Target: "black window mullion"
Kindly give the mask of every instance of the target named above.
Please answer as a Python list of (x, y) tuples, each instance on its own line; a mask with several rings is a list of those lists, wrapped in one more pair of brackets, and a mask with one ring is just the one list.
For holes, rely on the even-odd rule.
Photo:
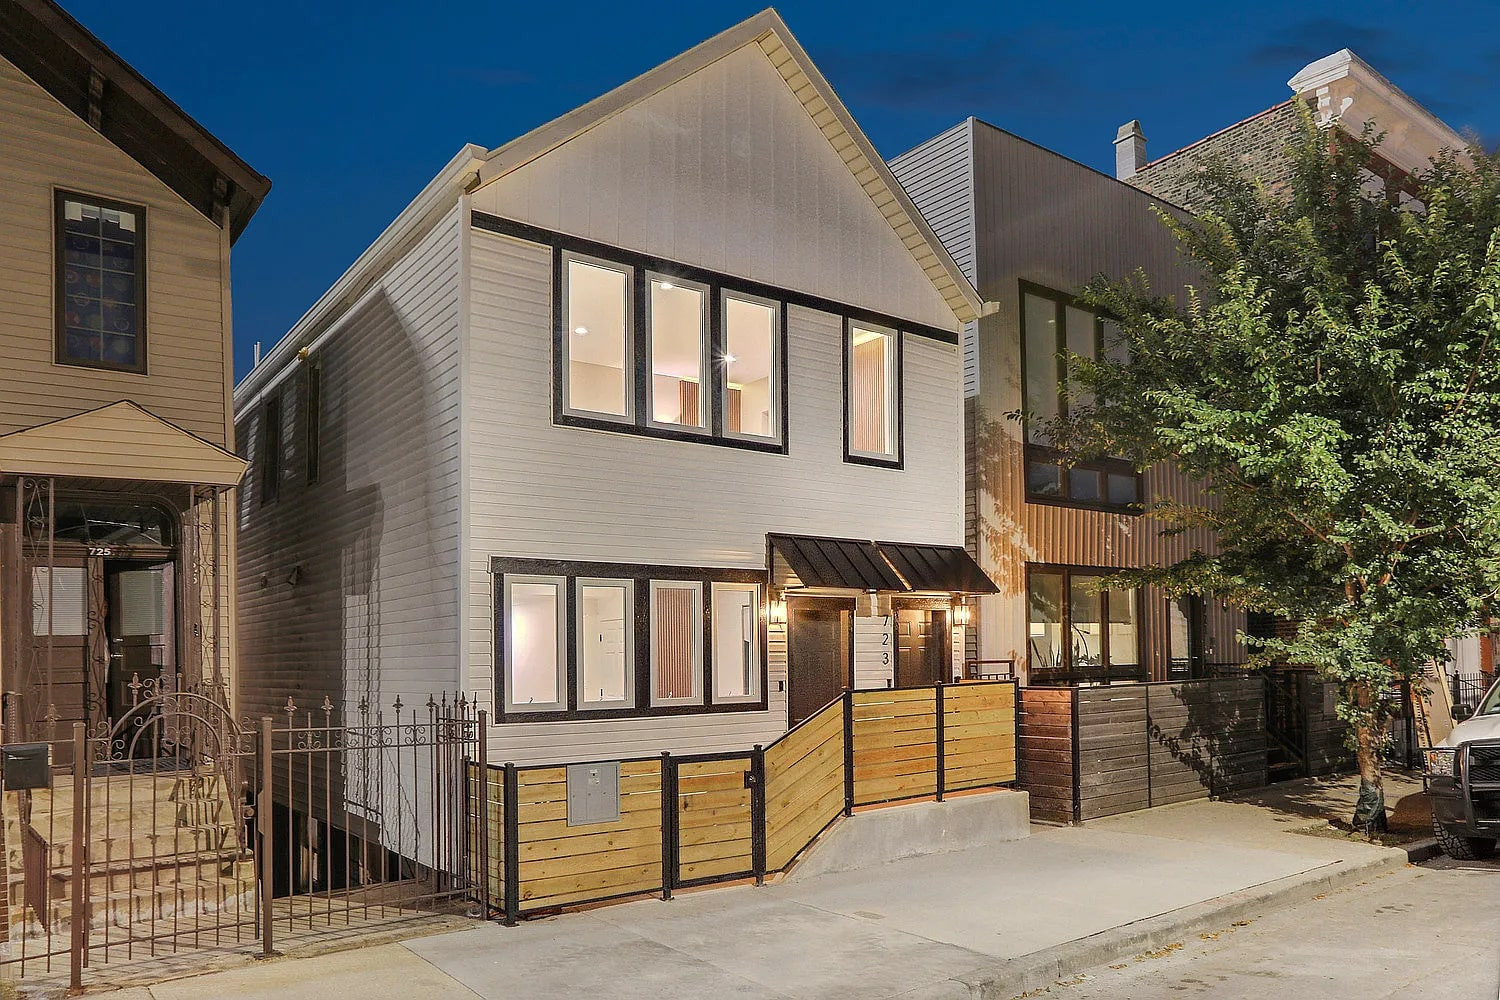
[(1071, 571), (1063, 570), (1060, 574), (1061, 578), (1059, 619), (1061, 626), (1061, 647), (1064, 663), (1064, 675), (1073, 675), (1074, 669), (1072, 632), (1071, 585)]
[(578, 584), (576, 576), (564, 576), (564, 606), (565, 620), (559, 624), (563, 631), (565, 643), (564, 674), (564, 682), (567, 686), (567, 692), (563, 702), (570, 713), (579, 710), (578, 691), (577, 632)]
[(724, 322), (725, 300), (723, 287), (716, 284), (709, 284), (707, 290), (709, 314), (708, 319), (709, 348), (705, 375), (709, 382), (709, 397), (707, 401), (710, 408), (708, 427), (711, 437), (718, 438), (723, 436), (725, 427), (724, 414), (724, 402), (727, 396), (727, 364), (722, 361), (727, 355), (727, 333)]
[(649, 304), (648, 287), (649, 279), (645, 269), (637, 267), (632, 270), (634, 302), (632, 308), (634, 356), (635, 427), (646, 428), (651, 420), (647, 409), (650, 404), (650, 384), (652, 365), (650, 354), (650, 332), (651, 318), (648, 310)]
[(1110, 624), (1109, 591), (1100, 588), (1099, 593), (1100, 597), (1101, 639), (1101, 662), (1107, 679), (1112, 666), (1110, 651), (1110, 638), (1109, 634)]

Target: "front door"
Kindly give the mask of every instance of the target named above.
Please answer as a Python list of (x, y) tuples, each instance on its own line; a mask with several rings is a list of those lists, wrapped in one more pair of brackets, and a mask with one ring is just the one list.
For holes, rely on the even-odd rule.
[(1206, 675), (1204, 648), (1205, 608), (1201, 597), (1190, 595), (1168, 600), (1169, 631), (1168, 635), (1169, 645), (1168, 655), (1169, 679), (1174, 680), (1196, 679)]
[(175, 619), (173, 605), (173, 565), (172, 561), (118, 560), (111, 559), (104, 562), (106, 605), (104, 618), (108, 649), (108, 706), (110, 717), (118, 722), (140, 700), (150, 697), (153, 689), (159, 689), (163, 676), (175, 682)]
[(793, 726), (811, 716), (840, 695), (852, 682), (852, 649), (853, 601), (829, 598), (793, 598), (788, 601), (788, 678), (789, 724)]
[(898, 606), (895, 610), (897, 636), (895, 686), (899, 688), (929, 686), (938, 682), (951, 680), (951, 633), (948, 623), (948, 608)]

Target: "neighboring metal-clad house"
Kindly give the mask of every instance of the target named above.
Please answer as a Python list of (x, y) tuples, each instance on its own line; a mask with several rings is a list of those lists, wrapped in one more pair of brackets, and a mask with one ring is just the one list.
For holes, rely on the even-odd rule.
[(1139, 511), (1157, 498), (1195, 500), (1198, 489), (1163, 466), (1138, 474), (1124, 463), (1100, 462), (1067, 469), (1039, 432), (1039, 421), (1015, 419), (1019, 411), (1054, 415), (1062, 404), (1059, 353), (1107, 350), (1109, 324), (1073, 302), (1077, 290), (1100, 273), (1121, 278), (1140, 269), (1158, 292), (1176, 294), (1190, 278), (1156, 212), (1176, 210), (1121, 182), (971, 117), (892, 161), (893, 171), (994, 312), (966, 325), (964, 343), (966, 545), (1000, 590), (980, 601), (966, 651), (976, 673), (1000, 671), (1012, 660), (1032, 683), (1201, 677), (1213, 662), (1241, 662), (1245, 655), (1237, 637), (1244, 618), (1211, 601), (1171, 600), (1153, 589), (1100, 596), (1091, 583), (1102, 572), (1172, 561), (1213, 544), (1206, 532), (1167, 537)]
[(467, 145), (236, 389), (237, 419), (252, 465), (240, 512), (243, 692), (248, 713), (276, 712), (287, 691), (334, 698), (343, 712), (462, 689), (493, 710), (489, 760), (525, 764), (742, 749), (768, 742), (846, 688), (952, 680), (961, 652), (952, 625), (967, 591), (992, 589), (963, 550), (960, 329), (981, 312), (980, 299), (776, 13), (767, 10), (569, 114), (493, 151)]

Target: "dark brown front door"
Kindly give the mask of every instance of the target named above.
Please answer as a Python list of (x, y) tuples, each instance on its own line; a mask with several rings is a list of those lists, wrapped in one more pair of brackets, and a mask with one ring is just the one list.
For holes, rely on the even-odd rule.
[(950, 634), (947, 608), (923, 608), (899, 607), (895, 609), (897, 638), (895, 687), (913, 687), (931, 685), (939, 681), (951, 680)]
[(850, 683), (852, 667), (852, 639), (853, 601), (805, 598), (788, 600), (788, 627), (789, 725), (795, 725), (809, 717), (839, 696)]

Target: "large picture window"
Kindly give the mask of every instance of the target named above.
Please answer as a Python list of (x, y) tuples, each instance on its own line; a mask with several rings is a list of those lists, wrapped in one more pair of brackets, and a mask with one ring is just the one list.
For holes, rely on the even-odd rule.
[(1067, 297), (1027, 285), (1022, 294), (1021, 322), (1026, 441), (1026, 487), (1028, 500), (1127, 511), (1137, 510), (1140, 499), (1140, 476), (1128, 462), (1108, 458), (1066, 466), (1049, 433), (1048, 424), (1069, 414), (1070, 408), (1089, 405), (1087, 395), (1067, 392), (1068, 377), (1066, 357), (1075, 355), (1096, 360), (1104, 352), (1118, 355), (1120, 339), (1116, 325), (1075, 304)]
[(503, 687), (505, 711), (547, 711), (565, 708), (564, 682), (566, 659), (563, 623), (566, 619), (567, 593), (565, 578), (517, 575), (505, 577), (503, 597), (504, 652), (505, 672)]
[(851, 320), (846, 326), (844, 355), (846, 392), (845, 447), (847, 459), (898, 465), (900, 461), (900, 341), (897, 331)]
[(55, 199), (56, 296), (57, 335), (55, 357), (60, 364), (142, 373), (146, 372), (145, 288), (145, 211), (141, 207), (58, 191)]
[(1107, 571), (1033, 566), (1028, 573), (1028, 672), (1032, 683), (1066, 683), (1145, 679), (1140, 652), (1140, 595), (1136, 589), (1101, 589), (1100, 584)]
[(631, 268), (581, 256), (565, 255), (562, 260), (564, 313), (562, 320), (566, 350), (564, 377), (564, 404), (566, 411), (619, 420), (632, 419), (634, 406), (631, 324), (631, 295), (633, 275)]

